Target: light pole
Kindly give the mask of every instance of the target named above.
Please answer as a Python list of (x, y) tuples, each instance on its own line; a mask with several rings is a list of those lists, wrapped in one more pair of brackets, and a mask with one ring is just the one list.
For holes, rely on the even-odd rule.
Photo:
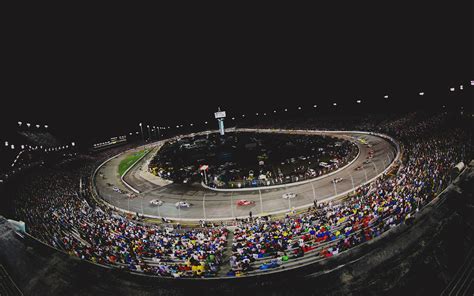
[(203, 199), (203, 215), (205, 221), (206, 219), (206, 213), (205, 204), (205, 200), (206, 194), (204, 194)]
[(150, 142), (152, 138), (151, 136), (150, 125), (147, 125), (148, 133), (148, 138)]
[(231, 197), (230, 195), (231, 199), (230, 197), (231, 202), (230, 204), (231, 210), (231, 214), (234, 219), (235, 216), (233, 204), (233, 192), (231, 192)]
[(313, 182), (311, 182), (312, 189), (314, 198), (314, 201), (316, 201), (316, 193)]
[(140, 128), (142, 137), (142, 141), (145, 142), (144, 140), (144, 136), (143, 131), (142, 123), (139, 123)]
[(355, 189), (354, 182), (352, 174), (350, 174), (352, 185), (354, 193), (355, 191)]

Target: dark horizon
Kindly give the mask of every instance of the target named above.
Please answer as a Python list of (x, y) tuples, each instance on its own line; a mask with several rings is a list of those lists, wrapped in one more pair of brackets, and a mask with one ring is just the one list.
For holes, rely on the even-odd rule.
[[(78, 139), (104, 139), (139, 130), (138, 123), (160, 126), (208, 122), (214, 127), (212, 114), (219, 106), (228, 113), (228, 117), (302, 107), (306, 109), (318, 104), (318, 112), (325, 113), (337, 102), (339, 111), (349, 114), (360, 108), (355, 102), (360, 99), (366, 112), (436, 109), (444, 105), (453, 110), (464, 107), (466, 111), (472, 110), (473, 51), (472, 10), (459, 4), (442, 5), (431, 3), (429, 7), (420, 3), (406, 7), (391, 5), (365, 6), (324, 9), (312, 18), (294, 16), (239, 22), (228, 21), (228, 26), (212, 26), (185, 18), (182, 23), (154, 29), (89, 24), (56, 25), (23, 23), (8, 33), (4, 105), (8, 102), (6, 116), (2, 117), (2, 130), (14, 129), (18, 121), (47, 125), (56, 133)], [(449, 87), (456, 87), (456, 92), (450, 92)], [(388, 104), (383, 95), (389, 95)], [(421, 91), (425, 92), (424, 96), (417, 95)], [(462, 83), (464, 91), (458, 90)]]

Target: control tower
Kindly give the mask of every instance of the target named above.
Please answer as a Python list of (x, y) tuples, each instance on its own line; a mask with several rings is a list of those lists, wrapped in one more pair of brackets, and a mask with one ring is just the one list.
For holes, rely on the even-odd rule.
[(219, 132), (221, 136), (223, 136), (225, 132), (224, 131), (224, 120), (226, 116), (226, 112), (225, 111), (221, 111), (220, 107), (218, 107), (218, 111), (214, 113), (216, 120), (217, 118), (219, 128)]

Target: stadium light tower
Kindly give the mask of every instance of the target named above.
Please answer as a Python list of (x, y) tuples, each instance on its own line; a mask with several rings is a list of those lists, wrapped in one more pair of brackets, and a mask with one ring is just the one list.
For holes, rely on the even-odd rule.
[(219, 132), (221, 136), (224, 136), (225, 131), (224, 130), (224, 120), (226, 116), (226, 112), (225, 111), (221, 111), (220, 107), (218, 107), (218, 111), (214, 113), (215, 117), (216, 118), (218, 122)]
[(140, 128), (141, 130), (142, 140), (144, 143), (144, 137), (142, 123), (139, 123)]

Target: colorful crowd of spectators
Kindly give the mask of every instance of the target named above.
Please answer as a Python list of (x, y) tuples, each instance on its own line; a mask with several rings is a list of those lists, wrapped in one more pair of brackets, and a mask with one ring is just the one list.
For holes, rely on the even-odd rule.
[(224, 227), (202, 227), (183, 229), (160, 225), (142, 223), (97, 205), (79, 188), (80, 178), (91, 175), (98, 162), (117, 152), (112, 150), (93, 157), (81, 156), (74, 160), (47, 167), (25, 175), (18, 189), (16, 211), (17, 218), (25, 221), (29, 233), (46, 243), (70, 254), (95, 263), (114, 266), (133, 271), (169, 277), (215, 277), (226, 260), (224, 256), (226, 246), (230, 245), (232, 254), (229, 259), (231, 270), (229, 275), (241, 275), (252, 270), (273, 268), (309, 254), (316, 254), (315, 258), (331, 257), (374, 238), (399, 224), (413, 219), (417, 212), (449, 184), (451, 169), (459, 162), (472, 156), (472, 148), (465, 130), (450, 125), (445, 115), (422, 117), (411, 114), (400, 119), (383, 122), (371, 130), (388, 134), (400, 141), (403, 153), (397, 169), (362, 187), (342, 202), (318, 204), (299, 215), (288, 215), (280, 220), (263, 217), (238, 222), (231, 245), (227, 243), (228, 229)]
[(182, 277), (205, 276), (215, 276), (222, 259), (222, 253), (226, 243), (227, 231), (224, 227), (206, 228), (176, 229), (137, 222), (106, 209), (96, 206), (79, 195), (79, 179), (83, 176), (87, 176), (95, 166), (93, 159), (77, 159), (69, 163), (63, 163), (51, 168), (45, 168), (25, 177), (24, 185), (19, 188), (16, 210), (17, 216), (25, 222), (29, 233), (50, 245), (82, 259), (105, 265), (111, 265), (130, 270), (163, 276)]
[[(318, 252), (318, 257), (330, 257), (373, 238), (405, 221), (410, 221), (417, 212), (447, 186), (452, 168), (459, 162), (466, 159), (466, 151), (472, 151), (466, 135), (462, 130), (449, 128), (444, 115), (421, 119), (411, 115), (379, 126), (377, 130), (393, 135), (403, 143), (404, 160), (398, 170), (358, 189), (354, 195), (341, 203), (320, 204), (297, 217), (288, 216), (284, 219), (272, 220), (264, 217), (255, 219), (253, 223), (243, 223), (234, 231), (233, 254), (231, 262), (233, 273), (241, 273), (257, 268), (264, 269), (276, 267), (292, 258), (300, 257), (309, 252)], [(268, 260), (258, 261), (262, 258), (275, 258), (268, 263)]]

